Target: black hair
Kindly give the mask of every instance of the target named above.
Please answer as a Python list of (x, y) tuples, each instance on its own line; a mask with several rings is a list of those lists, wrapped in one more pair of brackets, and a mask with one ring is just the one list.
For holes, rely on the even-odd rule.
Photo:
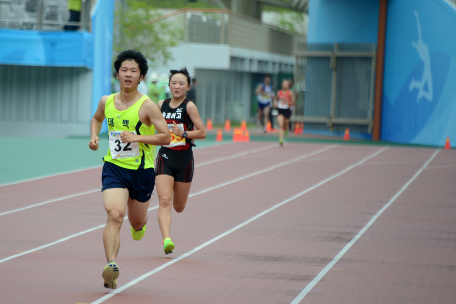
[(265, 74), (263, 78), (264, 80), (264, 78), (268, 78), (272, 79), (271, 75), (269, 74)]
[(195, 78), (192, 78), (192, 84), (195, 84), (197, 82), (197, 78), (193, 77)]
[(118, 73), (122, 63), (127, 60), (131, 60), (135, 61), (138, 65), (140, 72), (140, 76), (144, 76), (147, 74), (148, 70), (147, 60), (144, 55), (140, 52), (135, 50), (125, 50), (120, 53), (114, 63), (114, 67), (116, 71), (116, 73)]
[(169, 83), (170, 84), (171, 79), (173, 75), (178, 74), (183, 74), (187, 79), (188, 85), (191, 85), (189, 72), (188, 71), (186, 67), (185, 66), (178, 70), (170, 70)]

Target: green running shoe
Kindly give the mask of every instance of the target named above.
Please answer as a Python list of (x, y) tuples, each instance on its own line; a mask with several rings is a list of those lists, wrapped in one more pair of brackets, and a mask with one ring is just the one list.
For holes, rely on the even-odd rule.
[(172, 242), (170, 238), (166, 238), (164, 241), (164, 250), (165, 254), (169, 254), (174, 252), (173, 251), (175, 247), (174, 243)]
[(104, 286), (105, 288), (114, 289), (117, 287), (116, 283), (117, 279), (119, 276), (119, 269), (115, 261), (111, 261), (105, 267), (103, 271), (102, 276), (104, 280)]
[(288, 136), (288, 131), (287, 129), (284, 133), (284, 136)]
[(144, 225), (140, 230), (136, 230), (132, 227), (131, 226), (131, 231), (132, 237), (133, 239), (138, 241), (141, 240), (145, 233), (146, 229), (146, 225)]

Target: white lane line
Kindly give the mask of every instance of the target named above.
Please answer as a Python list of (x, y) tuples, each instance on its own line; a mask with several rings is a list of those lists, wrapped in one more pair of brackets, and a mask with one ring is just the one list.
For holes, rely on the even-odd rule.
[(394, 196), (390, 199), (388, 203), (383, 206), (371, 219), (358, 233), (334, 258), (304, 289), (290, 304), (298, 304), (315, 286), (324, 276), (343, 256), (353, 245), (380, 216), (404, 191), (419, 175), (426, 167), (435, 157), (440, 150), (436, 150), (431, 156), (423, 165)]
[(20, 208), (0, 213), (0, 217), (1, 216), (21, 211), (40, 206), (54, 202), (63, 200), (92, 193), (99, 191), (101, 191), (101, 187), (96, 189), (91, 190), (84, 192), (82, 192), (71, 195), (50, 200), (35, 204)]
[[(40, 176), (35, 178), (25, 179), (9, 183), (1, 184), (0, 183), (0, 187), (13, 185), (31, 181), (39, 180), (41, 179), (53, 177), (63, 175), (75, 173), (79, 172), (94, 169), (103, 167), (101, 166), (103, 165), (99, 166), (88, 167), (80, 169), (69, 171), (53, 174)], [(216, 147), (227, 144), (234, 143), (232, 142), (223, 142), (221, 143), (212, 145), (194, 149), (197, 151), (198, 150), (209, 148)]]
[(217, 162), (229, 159), (235, 158), (239, 156), (245, 155), (251, 153), (267, 150), (276, 147), (278, 147), (278, 145), (271, 145), (266, 147), (254, 150), (250, 150), (240, 153), (235, 154), (229, 157), (216, 159), (203, 163), (200, 164), (194, 167), (199, 167)]
[[(95, 189), (84, 192), (82, 192), (67, 196), (49, 200), (44, 202), (39, 203), (16, 209), (0, 213), (0, 217), (1, 216), (21, 211), (36, 207), (63, 200), (92, 193), (99, 191), (101, 192), (101, 187), (96, 189)], [(218, 159), (204, 163), (196, 165), (195, 167), (199, 167), (221, 161), (234, 158), (243, 155), (269, 149), (276, 146), (276, 145), (272, 146), (267, 146), (267, 147), (254, 150), (250, 150), (245, 152), (236, 154), (228, 157)], [(208, 147), (203, 147), (199, 149), (208, 148), (210, 147)]]
[(75, 173), (83, 171), (91, 170), (94, 169), (103, 167), (101, 166), (94, 166), (92, 167), (88, 167), (71, 171), (69, 171), (53, 174), (40, 176), (35, 178), (25, 179), (9, 183), (1, 184), (0, 183), (0, 187), (7, 186), (9, 186), (26, 182), (38, 180), (46, 178), (48, 178), (63, 175)]
[[(273, 166), (263, 170), (258, 171), (224, 183), (217, 185), (195, 193), (190, 194), (188, 198), (219, 188), (236, 182), (265, 172), (272, 170), (281, 166), (289, 164), (306, 157), (308, 157), (319, 153), (337, 147), (335, 146), (331, 146), (306, 154), (303, 156), (294, 159), (290, 161), (283, 162), (278, 165)], [(106, 225), (104, 224), (98, 226), (66, 237), (58, 240), (36, 248), (29, 250), (23, 252), (0, 260), (0, 263), (2, 263), (21, 256), (52, 246), (81, 235), (92, 231), (98, 229), (102, 228)], [(148, 208), (148, 211), (158, 208), (158, 206)], [(127, 215), (124, 219), (128, 219)]]
[[(93, 231), (99, 229), (104, 228), (106, 224), (102, 224), (102, 225), (97, 226), (78, 233), (70, 235), (64, 238), (58, 240), (39, 247), (16, 254), (0, 260), (0, 264), (5, 262), (24, 255), (35, 252), (48, 247), (52, 246), (82, 235)], [(150, 211), (158, 208), (158, 205), (148, 209), (148, 211)], [(128, 219), (128, 216), (125, 216), (123, 220)]]
[(426, 170), (435, 169), (439, 169), (446, 168), (444, 169), (452, 168), (456, 167), (456, 165), (445, 165), (443, 166), (435, 166), (426, 168)]
[(223, 233), (188, 252), (156, 268), (121, 287), (116, 289), (95, 301), (90, 304), (99, 304), (107, 300), (115, 295), (147, 278), (152, 275), (162, 270), (183, 259), (224, 237), (241, 228), (270, 212), (288, 203), (332, 180), (358, 166), (364, 162), (376, 156), (380, 153), (387, 149), (387, 147), (381, 149), (367, 157), (339, 172), (327, 178), (299, 193), (258, 214), (246, 221)]

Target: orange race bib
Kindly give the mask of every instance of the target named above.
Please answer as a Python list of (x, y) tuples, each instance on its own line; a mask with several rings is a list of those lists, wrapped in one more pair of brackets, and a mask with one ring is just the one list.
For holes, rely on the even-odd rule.
[[(164, 147), (169, 147), (184, 146), (186, 145), (186, 141), (183, 137), (176, 135), (172, 133), (172, 128), (173, 124), (168, 124), (169, 130), (171, 134), (171, 141), (169, 145), (163, 146)], [(184, 131), (184, 127), (182, 123), (180, 124), (176, 124), (180, 130)]]

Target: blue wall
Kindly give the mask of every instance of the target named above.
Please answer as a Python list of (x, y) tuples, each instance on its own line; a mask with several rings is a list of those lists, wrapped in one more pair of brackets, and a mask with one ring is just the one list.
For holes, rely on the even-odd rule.
[(443, 146), (447, 135), (456, 142), (456, 10), (443, 0), (390, 0), (388, 4), (388, 12), (386, 46), (381, 139), (385, 141)]
[[(114, 7), (114, 1), (108, 0), (99, 0), (96, 5), (95, 9), (92, 16), (92, 29), (95, 36), (94, 45), (94, 61), (95, 63), (93, 71), (92, 107), (92, 116), (95, 112), (99, 101), (103, 95), (111, 95), (111, 79), (113, 67), (112, 55), (113, 41), (113, 29)], [(109, 131), (105, 120), (102, 127), (101, 133)]]
[[(95, 111), (101, 96), (111, 94), (112, 54), (113, 33), (114, 1), (110, 0), (98, 0), (96, 6), (92, 11), (92, 33), (59, 31), (55, 32), (0, 29), (0, 64), (19, 65), (74, 67), (86, 67), (93, 70), (92, 91), (92, 115)], [(101, 132), (107, 132), (107, 127), (105, 123)]]
[(48, 32), (30, 31), (6, 29), (0, 29), (0, 39), (1, 43), (0, 52), (0, 64), (15, 65), (44, 66), (86, 67), (93, 68), (93, 34), (85, 32)]
[(379, 0), (311, 0), (309, 8), (309, 20), (307, 41), (310, 43), (377, 43), (379, 7)]

